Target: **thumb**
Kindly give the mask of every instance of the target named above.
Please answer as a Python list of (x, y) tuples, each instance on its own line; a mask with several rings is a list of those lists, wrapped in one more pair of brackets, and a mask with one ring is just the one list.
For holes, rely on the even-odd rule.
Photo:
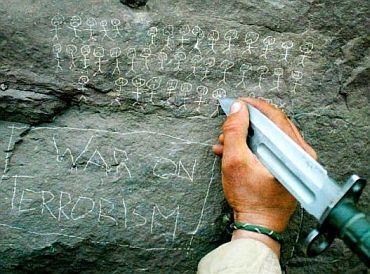
[(223, 126), (224, 141), (223, 152), (223, 162), (231, 164), (237, 164), (246, 163), (247, 159), (251, 152), (248, 147), (246, 142), (247, 138), (249, 123), (249, 113), (246, 104), (240, 101), (237, 101), (232, 104), (230, 114), (227, 119)]

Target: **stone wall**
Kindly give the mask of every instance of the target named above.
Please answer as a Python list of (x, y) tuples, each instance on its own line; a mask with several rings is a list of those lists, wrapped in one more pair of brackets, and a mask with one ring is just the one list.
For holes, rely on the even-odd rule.
[[(211, 250), (229, 239), (222, 217), (230, 211), (223, 197), (220, 176), (220, 160), (213, 155), (211, 147), (217, 140), (224, 119), (217, 102), (218, 98), (226, 96), (262, 97), (282, 108), (302, 131), (306, 140), (317, 150), (321, 161), (335, 179), (342, 181), (355, 172), (368, 178), (367, 131), (369, 54), (366, 27), (367, 1), (216, 1), (202, 0), (194, 1), (162, 0), (132, 1), (104, 0), (45, 1), (3, 0), (0, 5), (0, 263), (3, 273), (47, 272), (152, 273), (194, 273), (199, 259)], [(316, 258), (305, 258), (301, 250), (304, 237), (316, 223), (306, 212), (298, 209), (284, 238), (282, 266), (288, 273), (366, 273), (366, 268), (339, 240), (326, 253)], [(362, 197), (362, 207), (367, 208), (369, 199), (367, 191)]]

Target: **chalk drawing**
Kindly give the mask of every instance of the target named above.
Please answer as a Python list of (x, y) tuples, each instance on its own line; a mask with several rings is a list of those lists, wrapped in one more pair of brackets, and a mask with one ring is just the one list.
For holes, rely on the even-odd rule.
[(271, 47), (274, 43), (275, 45), (275, 38), (271, 36), (267, 36), (267, 37), (263, 39), (263, 43), (265, 47), (264, 46), (264, 50), (263, 54), (260, 55), (260, 59), (261, 58), (267, 59), (267, 53), (271, 51)]
[(51, 29), (51, 32), (54, 32), (54, 37), (53, 35), (52, 41), (57, 40), (59, 40), (59, 35), (58, 37), (59, 31), (60, 29), (61, 31), (61, 25), (63, 25), (64, 21), (64, 17), (62, 15), (58, 14), (51, 19), (51, 25), (54, 27), (52, 31)]
[(96, 28), (97, 24), (97, 22), (95, 18), (91, 17), (90, 17), (86, 20), (85, 24), (86, 24), (88, 28), (86, 29), (85, 30), (89, 32), (89, 41), (92, 42), (96, 41), (96, 40), (94, 33), (94, 29)]

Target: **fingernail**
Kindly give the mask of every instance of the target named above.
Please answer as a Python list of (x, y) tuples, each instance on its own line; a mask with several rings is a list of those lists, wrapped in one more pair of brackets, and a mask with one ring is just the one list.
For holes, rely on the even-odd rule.
[(240, 111), (240, 110), (242, 106), (240, 102), (235, 102), (231, 105), (230, 112), (231, 114), (235, 113), (239, 111)]

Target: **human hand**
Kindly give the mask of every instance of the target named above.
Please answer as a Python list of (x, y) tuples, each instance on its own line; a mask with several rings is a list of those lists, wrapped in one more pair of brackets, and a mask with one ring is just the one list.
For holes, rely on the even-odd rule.
[(264, 114), (289, 136), (309, 154), (316, 159), (316, 153), (303, 139), (298, 130), (282, 111), (264, 101), (250, 98), (243, 98), (232, 105), (231, 112), (223, 126), (223, 133), (219, 138), (220, 144), (214, 145), (213, 149), (216, 154), (222, 156), (222, 181), (224, 193), (227, 200), (234, 212), (234, 220), (240, 222), (253, 224), (263, 226), (280, 233), (286, 229), (288, 222), (296, 207), (296, 200), (269, 172), (259, 161), (248, 147), (246, 141), (249, 124), (249, 114), (245, 103), (252, 105)]

